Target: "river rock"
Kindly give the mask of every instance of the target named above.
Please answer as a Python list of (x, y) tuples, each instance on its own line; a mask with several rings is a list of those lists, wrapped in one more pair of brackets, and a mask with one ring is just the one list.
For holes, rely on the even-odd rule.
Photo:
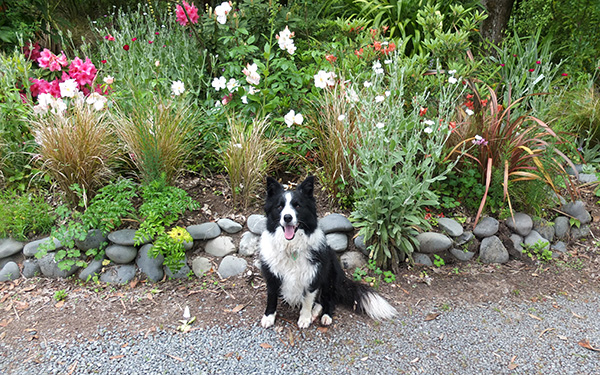
[(509, 258), (509, 254), (502, 242), (497, 236), (494, 235), (489, 237), (484, 238), (481, 242), (480, 248), (479, 255), (480, 260), (484, 263), (504, 263), (508, 262)]
[(223, 257), (236, 251), (236, 247), (233, 242), (233, 238), (226, 236), (221, 236), (207, 242), (204, 249), (207, 254), (217, 257)]
[(452, 237), (458, 237), (462, 235), (464, 231), (462, 225), (455, 220), (450, 218), (438, 218), (438, 225), (441, 230), (447, 234)]
[(99, 276), (103, 267), (103, 264), (102, 264), (105, 259), (103, 256), (101, 259), (95, 259), (93, 260), (80, 272), (79, 277), (81, 280), (86, 281), (90, 280), (91, 278), (95, 276)]
[(495, 218), (489, 217), (482, 218), (474, 229), (473, 232), (474, 235), (480, 238), (485, 237), (489, 237), (494, 235), (498, 232), (499, 226), (499, 222)]
[(243, 229), (242, 225), (230, 219), (224, 218), (217, 220), (217, 225), (225, 232), (230, 234), (234, 234), (239, 232)]
[(136, 267), (132, 263), (127, 265), (118, 265), (107, 268), (104, 273), (101, 274), (100, 279), (103, 282), (114, 284), (125, 284), (130, 282), (135, 277), (136, 271)]
[(241, 274), (246, 270), (247, 266), (247, 262), (245, 259), (234, 256), (225, 256), (221, 262), (218, 268), (218, 273), (223, 279)]
[(136, 259), (136, 263), (141, 272), (152, 282), (157, 282), (162, 280), (164, 276), (164, 272), (163, 268), (164, 256), (161, 254), (159, 254), (155, 257), (151, 256), (150, 251), (154, 246), (151, 244), (147, 244), (142, 246), (138, 252)]
[(261, 235), (266, 229), (267, 218), (263, 215), (253, 214), (248, 217), (247, 222), (248, 229), (253, 233), (259, 235)]
[(591, 216), (585, 207), (585, 203), (579, 200), (579, 201), (570, 202), (562, 206), (561, 210), (567, 214), (579, 220), (581, 224), (588, 224), (591, 220)]
[(97, 229), (89, 230), (84, 240), (83, 241), (76, 239), (75, 240), (76, 247), (84, 252), (93, 249), (98, 249), (107, 243), (108, 238), (103, 234), (101, 230)]
[(112, 261), (118, 264), (126, 264), (132, 262), (136, 258), (137, 254), (137, 250), (134, 246), (116, 245), (111, 245), (106, 248), (105, 253), (108, 258)]
[(342, 233), (330, 233), (326, 235), (326, 241), (330, 248), (336, 252), (343, 252), (347, 249), (348, 245), (348, 238), (346, 234)]
[(56, 250), (62, 249), (62, 244), (58, 239), (49, 237), (44, 237), (46, 238), (39, 239), (26, 244), (23, 248), (23, 254), (27, 257), (33, 257), (38, 252), (40, 245), (49, 242), (53, 242), (54, 249), (47, 251), (52, 252)]
[(447, 250), (451, 248), (452, 244), (452, 240), (447, 236), (443, 234), (434, 232), (426, 232), (418, 234), (417, 239), (419, 242), (419, 252), (428, 254), (439, 253)]
[(337, 232), (346, 232), (353, 231), (354, 229), (349, 219), (344, 216), (340, 214), (335, 213), (326, 216), (322, 218), (318, 221), (318, 225), (323, 231), (326, 234)]
[(15, 254), (23, 250), (25, 244), (22, 242), (16, 241), (10, 238), (0, 239), (0, 258), (5, 258)]
[(565, 216), (559, 216), (554, 219), (554, 225), (555, 235), (558, 239), (562, 240), (567, 238), (569, 234), (570, 224), (569, 218)]
[(10, 281), (18, 279), (20, 276), (20, 270), (18, 264), (14, 262), (8, 262), (0, 271), (0, 282), (5, 281)]
[(204, 276), (204, 275), (212, 270), (213, 266), (211, 262), (208, 258), (202, 257), (196, 257), (192, 262), (192, 269), (195, 275), (200, 278)]
[(518, 213), (514, 213), (514, 218), (512, 217), (507, 218), (505, 221), (506, 226), (514, 232), (521, 236), (527, 236), (533, 228), (534, 224), (532, 218), (528, 215), (524, 213), (516, 212)]
[(208, 222), (203, 224), (191, 225), (186, 228), (186, 229), (194, 240), (210, 240), (218, 237), (221, 233), (221, 229), (217, 223), (213, 222)]
[(41, 272), (39, 264), (37, 259), (26, 259), (23, 263), (23, 269), (22, 273), (25, 278), (31, 278), (36, 277), (41, 275)]
[(261, 236), (255, 234), (249, 231), (243, 234), (240, 240), (239, 249), (239, 254), (243, 256), (252, 256), (258, 252), (260, 248), (260, 242)]
[(416, 252), (415, 251), (412, 255), (413, 260), (415, 264), (425, 265), (430, 267), (433, 266), (433, 262), (432, 262), (430, 257), (427, 254)]
[(74, 274), (80, 267), (74, 265), (68, 270), (61, 270), (58, 266), (58, 262), (55, 261), (55, 253), (50, 253), (38, 260), (38, 262), (41, 271), (44, 276), (51, 278), (66, 278)]

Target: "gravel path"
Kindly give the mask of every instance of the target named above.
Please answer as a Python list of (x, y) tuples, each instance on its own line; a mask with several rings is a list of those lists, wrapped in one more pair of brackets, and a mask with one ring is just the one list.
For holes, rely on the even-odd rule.
[[(593, 348), (600, 347), (600, 301), (596, 294), (576, 297), (557, 296), (533, 303), (517, 303), (504, 300), (496, 303), (452, 306), (448, 309), (434, 310), (424, 304), (403, 313), (396, 321), (379, 324), (368, 322), (345, 322), (328, 329), (318, 329), (314, 326), (302, 332), (288, 323), (278, 320), (274, 329), (264, 329), (256, 325), (236, 327), (231, 326), (197, 329), (184, 335), (166, 329), (149, 335), (106, 331), (95, 333), (93, 339), (72, 340), (67, 342), (49, 341), (23, 348), (13, 348), (0, 341), (0, 374), (11, 374), (278, 374), (331, 373), (348, 374), (600, 374), (600, 352), (584, 348), (578, 343), (587, 339)], [(439, 313), (434, 319), (430, 312)]]

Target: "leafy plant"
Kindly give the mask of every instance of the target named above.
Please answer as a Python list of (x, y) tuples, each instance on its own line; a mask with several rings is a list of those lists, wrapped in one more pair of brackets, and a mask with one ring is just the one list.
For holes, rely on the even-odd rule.
[(174, 273), (181, 268), (185, 254), (183, 250), (183, 242), (190, 240), (187, 231), (175, 228), (168, 233), (166, 229), (175, 223), (186, 210), (199, 208), (199, 204), (189, 197), (185, 191), (176, 187), (168, 185), (164, 177), (141, 186), (141, 197), (143, 202), (138, 211), (142, 221), (134, 237), (134, 242), (137, 247), (148, 240), (154, 240), (154, 245), (152, 251), (153, 255), (163, 254), (165, 258), (164, 262)]
[(523, 244), (523, 254), (528, 256), (532, 259), (537, 259), (544, 263), (550, 262), (552, 259), (552, 251), (550, 250), (549, 241), (540, 240), (533, 244), (529, 245), (527, 244)]
[(42, 196), (32, 193), (19, 194), (14, 191), (6, 190), (0, 193), (0, 238), (10, 237), (19, 241), (24, 241), (34, 236), (41, 234), (49, 233), (54, 223), (55, 219), (52, 207), (44, 201)]
[(65, 300), (68, 296), (68, 293), (65, 291), (67, 290), (61, 289), (63, 290), (59, 290), (54, 293), (54, 299), (57, 301), (61, 301)]
[[(475, 116), (471, 117), (471, 126), (469, 130), (477, 134), (464, 140), (454, 147), (446, 158), (450, 158), (454, 154), (461, 154), (476, 162), (485, 183), (485, 191), (480, 203), (474, 224), (478, 222), (486, 202), (493, 177), (500, 176), (503, 189), (503, 195), (512, 211), (510, 188), (511, 184), (523, 181), (539, 180), (545, 183), (558, 193), (554, 181), (561, 176), (565, 184), (573, 195), (573, 188), (561, 163), (566, 161), (574, 170), (574, 165), (568, 157), (552, 145), (562, 140), (548, 124), (534, 116), (525, 114), (513, 116), (514, 109), (522, 102), (523, 98), (507, 103), (506, 107), (499, 105), (495, 91), (488, 87), (490, 97), (489, 101), (482, 98), (478, 91), (474, 90), (474, 101), (479, 103), (477, 107), (481, 111)], [(459, 149), (471, 144), (476, 145), (473, 150), (467, 152)]]
[(229, 118), (230, 139), (224, 153), (224, 167), (228, 174), (232, 197), (234, 203), (246, 207), (256, 195), (262, 185), (264, 176), (276, 167), (273, 162), (278, 151), (279, 141), (267, 138), (266, 133), (270, 125), (269, 119), (266, 117), (261, 120), (255, 120), (250, 124), (246, 124), (239, 119)]
[(441, 267), (445, 265), (445, 262), (443, 258), (436, 254), (434, 254), (434, 258), (433, 263), (437, 268)]
[[(438, 171), (437, 164), (442, 158), (444, 145), (454, 128), (450, 125), (456, 102), (464, 87), (446, 81), (450, 76), (442, 75), (426, 76), (437, 95), (429, 98), (428, 93), (417, 93), (409, 104), (404, 101), (407, 84), (412, 77), (420, 77), (427, 68), (416, 59), (403, 59), (396, 57), (389, 66), (389, 85), (384, 85), (383, 74), (375, 74), (369, 82), (371, 86), (363, 90), (359, 95), (361, 99), (358, 112), (362, 114), (356, 121), (360, 134), (356, 149), (357, 160), (352, 170), (352, 175), (357, 184), (355, 209), (350, 216), (370, 247), (370, 257), (376, 260), (378, 266), (396, 268), (405, 257), (410, 257), (416, 246), (417, 228), (429, 228), (429, 223), (424, 218), (423, 211), (425, 206), (435, 206), (438, 198), (429, 188), (433, 182), (443, 179), (448, 170)], [(423, 116), (423, 107), (429, 107), (427, 115), (430, 120)]]
[[(376, 260), (370, 259), (367, 264), (365, 269), (358, 267), (354, 270), (353, 276), (354, 280), (359, 281), (364, 281), (372, 285), (373, 287), (378, 288), (382, 279), (385, 283), (392, 283), (396, 280), (396, 276), (393, 272), (388, 270), (384, 271), (376, 265)], [(370, 272), (373, 276), (369, 275)]]

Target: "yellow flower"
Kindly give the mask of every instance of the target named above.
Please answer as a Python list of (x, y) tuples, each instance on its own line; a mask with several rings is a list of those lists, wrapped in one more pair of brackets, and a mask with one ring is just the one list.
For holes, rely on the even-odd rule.
[(179, 227), (174, 227), (168, 232), (167, 233), (176, 243), (180, 243), (189, 242), (193, 241), (193, 239), (189, 233), (185, 228)]

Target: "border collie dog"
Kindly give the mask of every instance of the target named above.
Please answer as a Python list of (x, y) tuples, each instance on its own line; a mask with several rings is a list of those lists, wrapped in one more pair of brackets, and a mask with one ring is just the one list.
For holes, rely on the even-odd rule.
[(335, 304), (342, 304), (360, 313), (365, 313), (375, 320), (390, 319), (398, 313), (389, 303), (367, 286), (353, 281), (346, 277), (334, 251), (327, 245), (324, 232), (318, 227), (316, 204), (313, 194), (314, 186), (314, 176), (309, 176), (293, 191), (285, 191), (282, 185), (271, 177), (267, 178), (267, 195), (264, 209), (267, 219), (267, 226), (261, 237), (260, 266), (267, 285), (267, 307), (260, 324), (267, 329), (275, 323), (277, 301), (279, 297), (292, 306), (301, 308), (298, 324), (299, 328), (306, 328), (315, 320), (319, 318), (322, 325), (330, 325)]

